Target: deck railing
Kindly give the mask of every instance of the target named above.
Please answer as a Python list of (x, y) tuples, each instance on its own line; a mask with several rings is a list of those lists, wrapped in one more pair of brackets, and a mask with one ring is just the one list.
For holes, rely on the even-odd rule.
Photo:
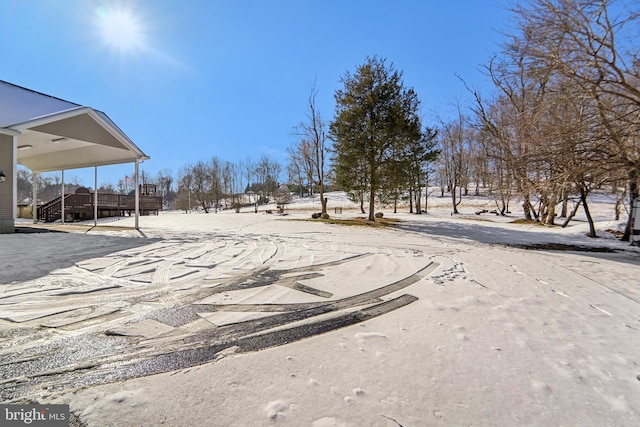
[[(125, 213), (131, 214), (135, 209), (135, 196), (131, 195), (126, 195), (103, 193), (98, 193), (97, 201), (98, 213), (98, 217), (119, 216), (124, 216)], [(76, 193), (65, 195), (65, 221), (69, 216), (72, 221), (78, 219), (89, 219), (93, 218), (94, 206), (94, 193)], [(62, 206), (60, 196), (38, 207), (37, 216), (39, 221), (52, 222), (61, 219), (61, 214)], [(154, 212), (156, 213), (162, 209), (162, 197), (146, 195), (140, 195), (140, 202), (139, 209), (142, 214)]]

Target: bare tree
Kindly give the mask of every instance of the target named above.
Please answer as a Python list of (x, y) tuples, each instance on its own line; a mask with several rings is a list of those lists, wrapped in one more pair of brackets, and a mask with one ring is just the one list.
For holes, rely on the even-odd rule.
[(314, 83), (307, 101), (307, 120), (299, 124), (296, 128), (296, 133), (301, 139), (292, 149), (298, 159), (300, 168), (305, 172), (310, 181), (311, 187), (317, 186), (321, 202), (322, 209), (322, 213), (326, 213), (327, 208), (326, 203), (327, 202), (324, 196), (325, 190), (327, 167), (325, 159), (327, 151), (327, 126), (318, 110), (316, 102), (317, 91), (315, 83)]
[(289, 189), (287, 185), (283, 184), (278, 187), (275, 192), (275, 200), (277, 204), (280, 213), (284, 213), (286, 205), (290, 203), (292, 198)]
[(209, 163), (208, 166), (209, 181), (211, 198), (214, 208), (214, 212), (217, 213), (224, 195), (223, 170), (223, 161), (216, 156), (214, 156)]
[(458, 214), (459, 212), (457, 208), (461, 202), (462, 194), (462, 188), (468, 180), (471, 156), (470, 155), (470, 136), (471, 128), (466, 126), (465, 119), (460, 110), (458, 110), (458, 117), (454, 120), (446, 122), (441, 120), (438, 141), (438, 147), (440, 151), (441, 169), (442, 176), (450, 194), (452, 201), (452, 214)]
[(260, 195), (260, 197), (256, 203), (256, 208), (259, 203), (268, 203), (270, 197), (272, 197), (278, 186), (278, 182), (281, 171), (281, 165), (266, 154), (263, 154), (257, 164), (255, 165), (254, 172), (256, 178), (256, 182), (254, 186)]
[[(594, 101), (598, 116), (597, 133), (607, 142), (599, 146), (599, 154), (606, 162), (624, 170), (628, 181), (630, 205), (638, 195), (638, 181), (640, 177), (640, 154), (637, 149), (637, 137), (640, 133), (638, 117), (640, 109), (640, 62), (636, 31), (640, 22), (637, 2), (623, 2), (611, 0), (531, 0), (525, 5), (519, 4), (512, 8), (518, 22), (520, 37), (528, 39), (526, 55), (536, 67), (548, 69), (572, 82)], [(631, 228), (630, 217), (626, 229), (624, 239), (628, 239)]]
[(210, 166), (207, 162), (199, 161), (190, 167), (191, 187), (194, 196), (203, 209), (205, 213), (209, 213), (209, 209), (212, 204), (212, 184)]
[[(308, 189), (308, 194), (313, 195), (314, 175), (314, 167), (310, 144), (304, 139), (301, 140), (294, 143), (289, 147), (287, 147), (288, 159), (288, 163), (287, 167), (290, 176), (291, 174), (293, 179), (291, 182), (297, 182), (300, 187)], [(301, 195), (303, 192), (301, 188)]]
[(256, 199), (252, 201), (250, 196), (253, 192), (252, 187), (255, 177), (255, 165), (248, 155), (242, 163), (242, 169), (243, 175), (246, 180), (246, 186), (244, 191), (249, 194), (249, 203), (256, 203), (256, 210), (257, 208), (257, 195)]
[(176, 201), (176, 206), (178, 209), (185, 210), (185, 213), (190, 213), (193, 206), (191, 194), (192, 190), (193, 173), (191, 165), (187, 165), (179, 172), (178, 183), (178, 189)]
[(308, 187), (308, 183), (305, 180), (303, 169), (303, 162), (296, 149), (296, 145), (287, 148), (288, 159), (287, 168), (288, 182), (295, 184), (298, 189), (300, 197), (304, 197), (304, 189)]
[(173, 177), (170, 169), (165, 168), (159, 171), (157, 175), (156, 180), (158, 187), (158, 191), (159, 195), (163, 198), (163, 201), (166, 206), (170, 206), (172, 199), (171, 195), (172, 191)]
[(243, 185), (243, 166), (242, 162), (238, 162), (234, 163), (226, 161), (224, 171), (224, 179), (226, 196), (231, 198), (231, 206), (238, 212), (241, 205), (241, 196), (244, 190)]
[(108, 193), (112, 194), (116, 192), (115, 188), (114, 187), (111, 183), (103, 183), (99, 186), (98, 191), (101, 193)]
[(156, 178), (156, 182), (158, 183), (158, 191), (162, 197), (166, 197), (171, 190), (172, 185), (174, 180), (170, 169), (165, 168), (159, 171)]

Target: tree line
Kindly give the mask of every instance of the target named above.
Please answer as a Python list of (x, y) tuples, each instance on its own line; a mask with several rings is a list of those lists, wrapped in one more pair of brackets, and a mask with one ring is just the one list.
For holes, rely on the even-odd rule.
[[(443, 154), (440, 171), (441, 181), (453, 186), (474, 182), (489, 185), (500, 214), (508, 211), (508, 202), (517, 197), (522, 203), (525, 219), (554, 225), (558, 217), (565, 227), (581, 206), (590, 226), (589, 236), (596, 237), (597, 233), (589, 207), (589, 197), (594, 189), (606, 187), (617, 197), (615, 218), (619, 219), (626, 198), (629, 207), (638, 196), (638, 180), (640, 176), (640, 67), (637, 32), (639, 16), (636, 4), (610, 0), (531, 0), (517, 4), (511, 10), (516, 23), (499, 52), (484, 66), (497, 91), (490, 99), (468, 87), (475, 101), (468, 107), (469, 113), (441, 126)], [(632, 224), (628, 221), (623, 239), (628, 239)]]
[(209, 161), (200, 161), (183, 167), (179, 173), (177, 195), (175, 208), (189, 211), (196, 206), (201, 207), (207, 214), (212, 208), (216, 213), (219, 209), (232, 207), (238, 209), (243, 206), (250, 205), (257, 207), (261, 204), (266, 204), (273, 198), (281, 184), (279, 180), (282, 168), (280, 164), (267, 155), (263, 155), (258, 161), (254, 162), (248, 157), (242, 161), (234, 162), (224, 161), (215, 156)]

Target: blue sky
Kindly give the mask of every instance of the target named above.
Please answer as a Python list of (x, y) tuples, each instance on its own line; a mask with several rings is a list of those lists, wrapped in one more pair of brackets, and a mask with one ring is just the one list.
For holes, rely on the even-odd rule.
[[(404, 85), (415, 88), (422, 102), (423, 122), (435, 126), (436, 116), (448, 117), (455, 101), (469, 98), (456, 73), (485, 94), (492, 90), (481, 68), (498, 48), (509, 19), (504, 0), (158, 0), (0, 0), (0, 79), (105, 112), (151, 159), (140, 166), (154, 177), (160, 169), (170, 169), (174, 175), (185, 165), (216, 156), (224, 160), (258, 159), (265, 152), (285, 165), (287, 148), (295, 140), (291, 128), (305, 119), (306, 103), (314, 80), (318, 91), (317, 104), (326, 122), (334, 118), (334, 92), (341, 87), (340, 78), (374, 55), (385, 58), (404, 73)], [(133, 165), (99, 167), (98, 182), (116, 182), (132, 172)], [(66, 171), (65, 178), (76, 176), (88, 186), (93, 186), (93, 170)]]

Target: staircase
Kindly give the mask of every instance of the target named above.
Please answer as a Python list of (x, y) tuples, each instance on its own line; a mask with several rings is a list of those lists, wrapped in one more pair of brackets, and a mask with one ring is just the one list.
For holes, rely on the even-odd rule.
[[(61, 198), (60, 196), (38, 207), (37, 212), (37, 217), (38, 221), (51, 222), (61, 219)], [(65, 197), (65, 203), (68, 196), (67, 194)]]
[[(91, 213), (93, 204), (92, 203), (91, 194), (67, 194), (64, 199), (65, 203), (65, 220), (70, 217), (71, 222), (77, 219), (79, 219), (78, 216), (84, 214)], [(43, 221), (49, 223), (62, 219), (61, 215), (62, 207), (61, 198), (60, 196), (37, 208), (37, 217), (39, 221)]]

